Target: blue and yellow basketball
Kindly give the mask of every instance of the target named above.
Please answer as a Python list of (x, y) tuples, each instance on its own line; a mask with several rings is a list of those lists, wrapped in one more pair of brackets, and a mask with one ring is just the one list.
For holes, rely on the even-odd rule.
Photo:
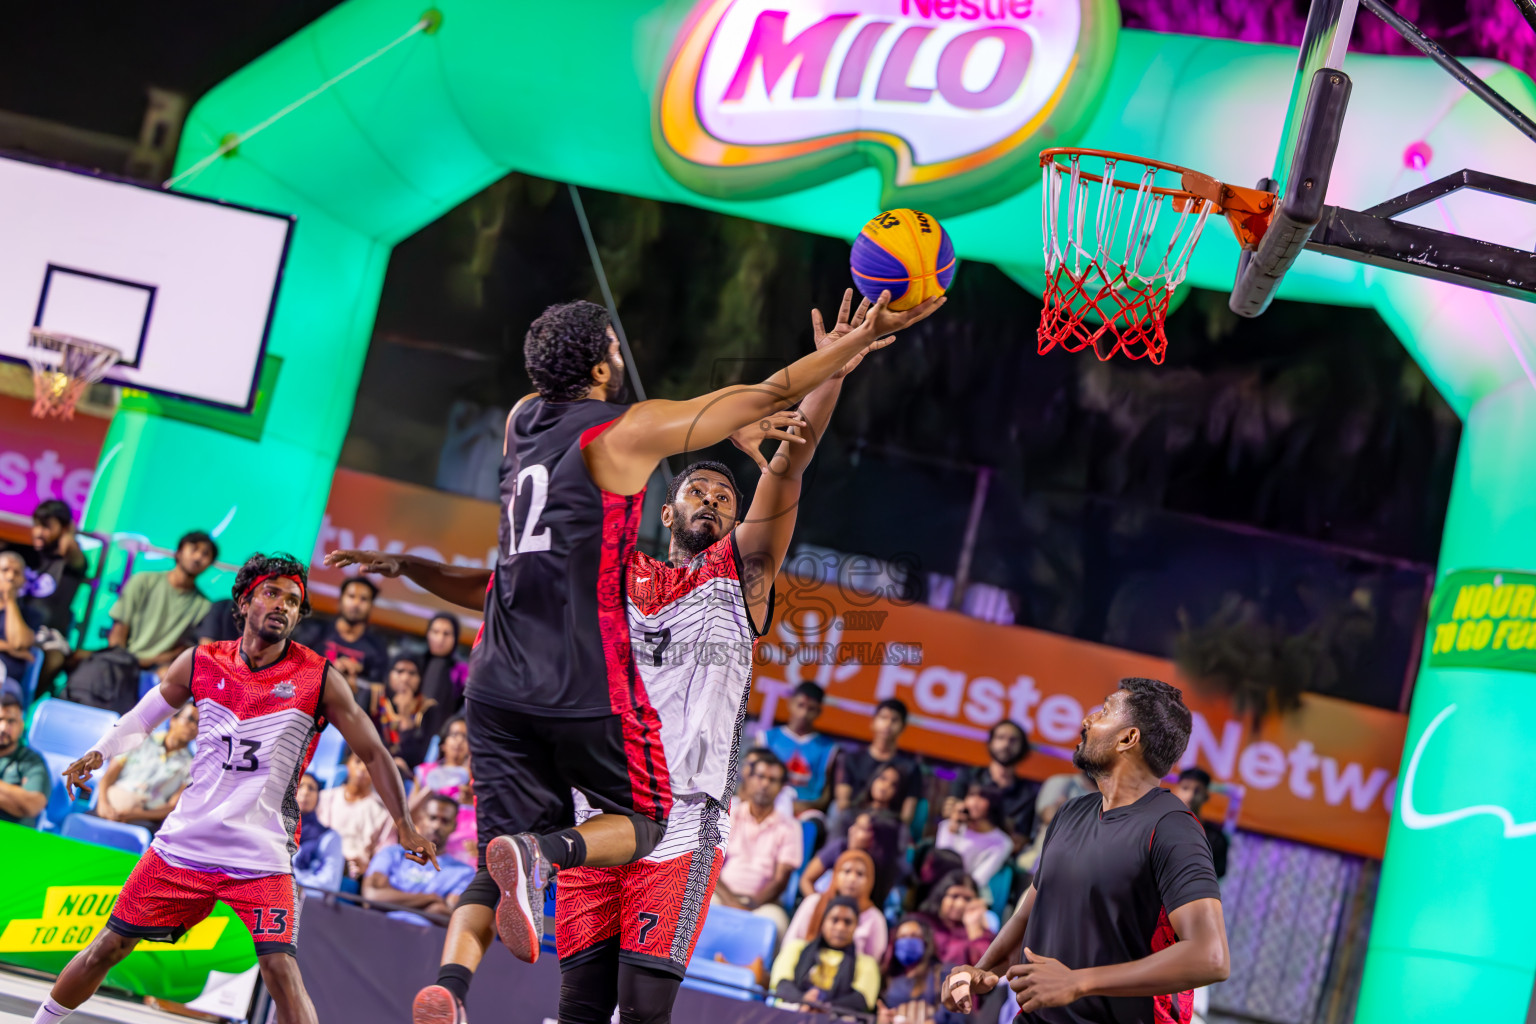
[(956, 264), (953, 246), (947, 233), (937, 219), (925, 213), (909, 209), (897, 209), (884, 212), (866, 223), (852, 247), (851, 266), (856, 288), (874, 302), (883, 290), (889, 290), (892, 297), (890, 308), (898, 311), (910, 309), (924, 301), (943, 294), (953, 280)]

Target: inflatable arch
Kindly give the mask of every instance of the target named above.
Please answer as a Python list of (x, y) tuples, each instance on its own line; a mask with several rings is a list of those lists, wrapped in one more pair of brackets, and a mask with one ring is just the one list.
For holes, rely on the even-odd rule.
[[(420, 0), (350, 0), (211, 91), (190, 114), (177, 169), (192, 170), (234, 133), (245, 132), (393, 41), (399, 44), (181, 182), (182, 189), (297, 215), (298, 225), (268, 349), (283, 361), (259, 441), (126, 409), (113, 420), (87, 526), (143, 534), (163, 546), (186, 528), (227, 520), (226, 550), (313, 548), (364, 360), (391, 246), (512, 171), (732, 214), (810, 232), (850, 238), (898, 184), (928, 181), (884, 125), (854, 125), (848, 147), (819, 159), (807, 140), (786, 140), (804, 180), (775, 188), (751, 174), (689, 182), (658, 109), (660, 91), (699, 22), (739, 6), (842, 18), (825, 0), (522, 1), (447, 0), (425, 13)], [(1399, 789), (1357, 1020), (1378, 1024), (1441, 1020), (1447, 1012), (1493, 1022), (1522, 1020), (1531, 995), (1536, 943), (1528, 912), (1535, 904), (1536, 800), (1524, 778), (1523, 677), (1487, 668), (1435, 668), (1426, 663), (1419, 676), (1408, 730), (1411, 794)], [(979, 28), (1005, 56), (991, 83), (966, 77), (963, 52), (937, 89), (917, 90), (899, 73), (888, 87), (909, 101), (934, 93), (958, 108), (991, 103), (1015, 43), (1028, 61), (1055, 59), (1098, 92), (1041, 99), (1059, 115), (1040, 135), (1184, 163), (1243, 185), (1269, 167), (1297, 60), (1294, 48), (1123, 30), (1109, 0), (985, 0)], [(1439, 569), (1536, 569), (1536, 403), (1536, 306), (1306, 253), (1285, 281), (1282, 298), (1375, 307), (1465, 422)], [(1354, 92), (1329, 199), (1358, 210), (1462, 167), (1528, 177), (1529, 143), (1424, 59), (1350, 56)], [(1035, 149), (973, 186), (989, 205), (945, 214), (960, 257), (997, 263), (1028, 286), (1042, 276)], [(1530, 246), (1536, 235), (1532, 210), (1457, 200), (1421, 213), (1453, 219), (1460, 233)], [(1233, 280), (1237, 247), (1223, 227), (1212, 224), (1189, 272), (1193, 285), (1226, 291)], [(1030, 49), (984, 17), (1034, 15), (1046, 24), (1063, 10), (1076, 19), (1075, 53), (1052, 51), (1038, 32)], [(974, 14), (983, 0), (868, 1), (858, 6), (916, 20)], [(1536, 94), (1529, 79), (1496, 62), (1473, 62), (1477, 71), (1529, 113)], [(789, 58), (781, 45), (763, 64), (800, 97), (808, 55)], [(836, 74), (863, 73), (873, 51), (855, 39)], [(832, 88), (833, 72), (815, 66), (803, 94)], [(1416, 142), (1432, 153), (1425, 171), (1407, 165), (1403, 155)], [(720, 159), (749, 167), (762, 155), (751, 146)]]

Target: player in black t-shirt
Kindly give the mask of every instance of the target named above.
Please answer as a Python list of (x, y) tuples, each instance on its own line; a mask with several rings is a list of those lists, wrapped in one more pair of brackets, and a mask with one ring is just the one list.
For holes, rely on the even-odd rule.
[(969, 1014), (974, 998), (992, 990), (1004, 973), (1020, 1005), (1019, 1024), (1184, 1024), (1191, 1018), (1192, 990), (1228, 977), (1229, 955), (1217, 881), (1203, 827), (1182, 801), (1158, 784), (1185, 752), (1192, 718), (1177, 689), (1157, 680), (1128, 678), (1085, 720), (1073, 763), (1096, 780), (1100, 791), (1066, 803), (1050, 824), (1033, 883), (1021, 904), (976, 965), (956, 967), (944, 985), (945, 1006)]

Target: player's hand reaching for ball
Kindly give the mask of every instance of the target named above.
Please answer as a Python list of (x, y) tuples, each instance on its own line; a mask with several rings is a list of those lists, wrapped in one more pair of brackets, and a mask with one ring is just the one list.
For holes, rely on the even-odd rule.
[(766, 441), (788, 441), (803, 445), (807, 440), (803, 433), (807, 422), (798, 410), (781, 410), (764, 419), (741, 429), (730, 436), (731, 443), (750, 456), (763, 472), (767, 472), (770, 467), (769, 459), (761, 453), (761, 446)]
[(409, 859), (419, 864), (431, 863), (435, 870), (441, 870), (436, 857), (437, 850), (435, 844), (423, 837), (416, 829), (408, 814), (397, 823), (397, 830), (400, 844)]
[[(871, 303), (867, 298), (863, 299), (857, 309), (850, 314), (853, 289), (846, 289), (840, 306), (836, 323), (830, 331), (826, 330), (822, 315), (818, 309), (813, 309), (811, 314), (814, 342), (818, 350), (826, 347), (852, 331), (862, 326), (871, 308)], [(869, 352), (885, 347), (894, 341), (893, 336), (876, 339), (850, 358), (830, 379), (839, 381), (855, 368)]]
[(1057, 960), (1037, 954), (1026, 947), (1024, 951), (1025, 962), (1009, 969), (1007, 977), (1022, 1012), (1031, 1012), (1041, 1008), (1065, 1006), (1081, 997), (1078, 974)]
[(403, 559), (399, 556), (376, 551), (360, 550), (336, 550), (328, 553), (324, 559), (324, 564), (331, 568), (341, 568), (357, 565), (361, 572), (391, 578), (399, 577), (404, 567)]
[(963, 965), (954, 968), (945, 980), (942, 989), (942, 1004), (949, 1010), (963, 1014), (970, 1014), (974, 1008), (975, 1001), (995, 988), (999, 980), (998, 975), (973, 966)]
[(65, 769), (63, 776), (66, 783), (66, 793), (72, 797), (88, 797), (93, 789), (87, 784), (90, 780), (93, 772), (100, 769), (105, 761), (102, 754), (96, 751), (89, 751)]
[(868, 313), (867, 319), (870, 323), (873, 335), (878, 339), (914, 325), (936, 312), (948, 300), (944, 295), (929, 299), (910, 309), (902, 311), (889, 310), (891, 299), (890, 291), (884, 291)]

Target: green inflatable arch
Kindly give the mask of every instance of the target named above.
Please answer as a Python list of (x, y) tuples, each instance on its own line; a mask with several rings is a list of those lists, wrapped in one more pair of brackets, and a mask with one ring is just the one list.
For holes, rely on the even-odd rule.
[[(698, 2), (445, 0), (431, 13), (417, 0), (350, 0), (213, 90), (195, 108), (186, 127), (178, 169), (193, 169), (234, 133), (245, 132), (395, 40), (399, 45), (184, 179), (182, 189), (297, 215), (298, 225), (269, 345), (282, 364), (259, 441), (143, 411), (120, 411), (111, 428), (87, 527), (140, 533), (165, 546), (186, 529), (224, 521), (226, 550), (313, 548), (359, 379), (392, 246), (511, 171), (709, 209), (797, 229), (848, 238), (879, 208), (894, 162), (878, 143), (822, 167), (797, 190), (753, 188), (751, 199), (733, 198), (729, 181), (704, 193), (683, 186), (658, 154), (657, 93), (681, 31), (729, 0)], [(1531, 995), (1536, 943), (1528, 912), (1536, 903), (1536, 799), (1525, 781), (1521, 707), (1529, 690), (1520, 674), (1488, 668), (1426, 665), (1419, 674), (1404, 760), (1415, 762), (1397, 796), (1358, 1020), (1382, 1024), (1442, 1020), (1447, 1012), (1484, 1021), (1520, 1021)], [(1536, 453), (1536, 390), (1529, 375), (1536, 307), (1307, 254), (1287, 279), (1281, 297), (1376, 307), (1465, 422), (1442, 554), (1441, 575), (1461, 569), (1536, 570), (1536, 488), (1527, 472)], [(1079, 74), (1102, 85), (1096, 104), (1079, 96), (1060, 105), (1077, 123), (1051, 127), (1054, 137), (1184, 163), (1244, 185), (1269, 166), (1297, 59), (1294, 49), (1117, 29), (1115, 11), (1092, 0), (1085, 6)], [(1424, 181), (1401, 157), (1413, 142), (1431, 147), (1430, 178), (1467, 166), (1518, 177), (1530, 166), (1528, 144), (1425, 60), (1351, 56), (1354, 94), (1329, 200), (1360, 209)], [(989, 206), (945, 216), (960, 257), (996, 263), (1033, 288), (1042, 276), (1037, 181), (1030, 154), (987, 182)], [(1470, 204), (1453, 208), (1460, 232), (1499, 240), (1536, 238), (1529, 212)], [(1228, 233), (1214, 224), (1189, 270), (1198, 287), (1230, 289), (1237, 250)], [(1528, 112), (1536, 108), (1531, 81), (1502, 65), (1479, 61), (1477, 70)]]

